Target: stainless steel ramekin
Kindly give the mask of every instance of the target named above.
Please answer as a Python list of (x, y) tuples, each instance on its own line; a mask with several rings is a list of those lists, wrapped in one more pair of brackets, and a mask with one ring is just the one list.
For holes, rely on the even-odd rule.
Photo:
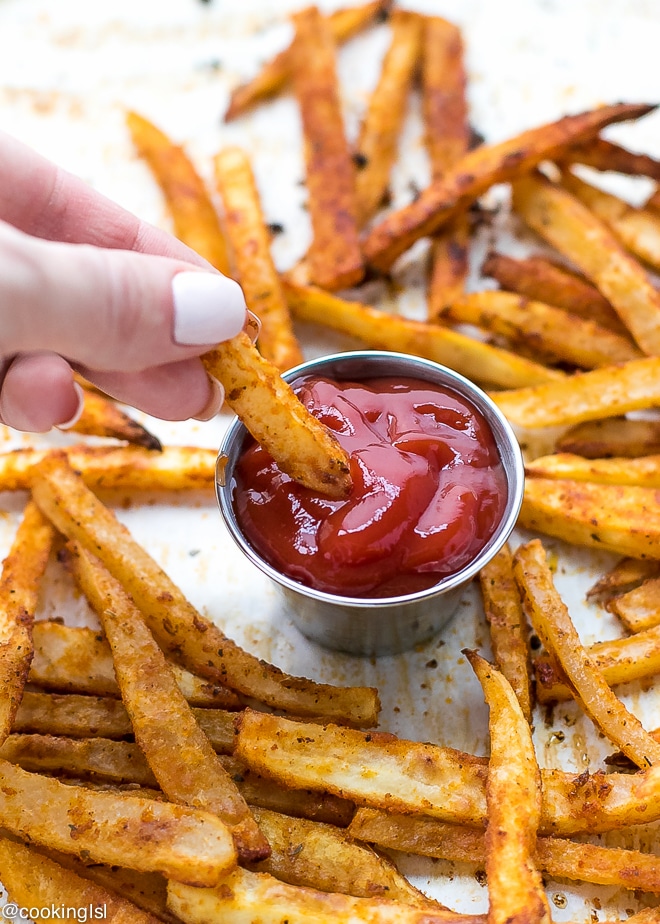
[(520, 449), (513, 431), (498, 408), (483, 391), (459, 374), (428, 360), (404, 354), (375, 351), (359, 351), (328, 356), (301, 364), (283, 375), (289, 383), (305, 375), (313, 374), (341, 380), (356, 380), (386, 376), (404, 376), (450, 388), (470, 401), (484, 416), (491, 429), (503, 464), (507, 485), (507, 502), (501, 522), (492, 537), (478, 555), (460, 571), (444, 578), (431, 588), (411, 594), (381, 599), (341, 596), (315, 590), (284, 576), (263, 559), (247, 541), (239, 526), (232, 501), (234, 470), (249, 434), (238, 419), (229, 426), (221, 446), (216, 471), (216, 492), (221, 513), (232, 537), (250, 561), (273, 580), (281, 592), (287, 612), (304, 635), (326, 647), (357, 655), (378, 656), (400, 653), (428, 640), (440, 631), (455, 612), (463, 590), (485, 564), (492, 559), (506, 541), (515, 525), (523, 498), (524, 470)]

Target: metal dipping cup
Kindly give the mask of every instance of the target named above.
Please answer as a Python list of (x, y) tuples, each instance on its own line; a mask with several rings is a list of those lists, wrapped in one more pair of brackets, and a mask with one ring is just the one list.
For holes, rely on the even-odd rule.
[(287, 612), (302, 634), (325, 647), (361, 656), (396, 655), (428, 640), (441, 630), (453, 615), (466, 586), (503, 546), (515, 525), (523, 498), (524, 472), (521, 452), (513, 431), (500, 411), (486, 394), (466, 378), (431, 361), (406, 354), (375, 351), (358, 351), (327, 356), (298, 365), (282, 376), (289, 383), (310, 374), (338, 380), (357, 380), (387, 376), (406, 377), (433, 383), (451, 389), (468, 400), (482, 413), (492, 432), (503, 464), (507, 486), (507, 503), (500, 523), (490, 540), (473, 560), (459, 572), (445, 577), (432, 587), (411, 594), (385, 598), (349, 597), (318, 591), (282, 575), (256, 552), (241, 532), (232, 501), (234, 482), (233, 472), (250, 434), (237, 419), (228, 428), (221, 446), (216, 467), (216, 492), (221, 513), (232, 537), (249, 560), (273, 580), (283, 597)]

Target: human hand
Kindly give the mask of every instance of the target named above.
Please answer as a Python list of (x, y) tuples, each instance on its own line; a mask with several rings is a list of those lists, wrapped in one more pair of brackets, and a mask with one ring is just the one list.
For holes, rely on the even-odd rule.
[(82, 396), (72, 377), (74, 369), (113, 397), (162, 419), (209, 418), (221, 408), (222, 388), (208, 377), (198, 356), (217, 343), (236, 335), (246, 322), (246, 305), (239, 285), (215, 271), (203, 259), (173, 237), (140, 220), (12, 138), (0, 132), (0, 421), (17, 429), (39, 432), (71, 422), (80, 411)]

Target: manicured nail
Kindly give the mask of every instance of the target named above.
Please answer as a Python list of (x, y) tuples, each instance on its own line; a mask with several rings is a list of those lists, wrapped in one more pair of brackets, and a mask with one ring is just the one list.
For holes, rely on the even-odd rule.
[(225, 394), (223, 386), (215, 379), (209, 377), (211, 388), (211, 397), (206, 405), (193, 419), (203, 421), (207, 421), (213, 418), (220, 410), (224, 402)]
[(261, 331), (261, 321), (252, 311), (248, 310), (247, 312), (247, 316), (243, 330), (247, 335), (253, 344), (255, 344)]
[(172, 283), (174, 314), (174, 341), (181, 345), (212, 345), (231, 338), (242, 330), (246, 319), (246, 304), (241, 288), (236, 282), (220, 274), (185, 271), (174, 276)]
[(77, 423), (81, 416), (84, 408), (84, 392), (80, 385), (74, 382), (73, 386), (77, 394), (78, 400), (78, 404), (76, 410), (71, 418), (63, 423), (57, 424), (57, 429), (62, 430), (67, 430), (72, 428)]

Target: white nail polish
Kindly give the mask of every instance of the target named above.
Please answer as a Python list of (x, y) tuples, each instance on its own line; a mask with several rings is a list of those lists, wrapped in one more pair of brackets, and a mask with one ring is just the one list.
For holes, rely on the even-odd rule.
[(217, 415), (221, 409), (225, 398), (225, 391), (223, 386), (217, 380), (210, 378), (212, 391), (211, 396), (205, 407), (194, 417), (195, 420), (202, 421), (208, 421)]
[(176, 275), (172, 281), (174, 316), (173, 338), (179, 345), (212, 345), (233, 337), (242, 330), (246, 319), (246, 306), (242, 290), (236, 282), (220, 274), (185, 271)]
[(77, 423), (81, 416), (84, 408), (84, 392), (80, 385), (74, 382), (73, 385), (78, 397), (78, 405), (76, 410), (72, 417), (69, 420), (57, 425), (57, 429), (62, 430), (67, 430), (72, 428)]

